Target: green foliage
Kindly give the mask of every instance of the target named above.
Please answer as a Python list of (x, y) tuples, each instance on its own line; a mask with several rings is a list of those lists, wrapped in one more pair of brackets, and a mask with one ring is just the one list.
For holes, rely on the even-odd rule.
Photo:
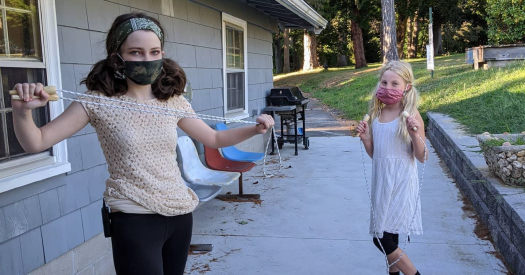
[(512, 43), (525, 42), (525, 1), (521, 0), (487, 0), (486, 12), (487, 12), (486, 18), (488, 25), (488, 36), (491, 43), (496, 44), (508, 44)]
[[(436, 70), (432, 79), (426, 68), (426, 59), (410, 60), (416, 79), (416, 86), (421, 95), (422, 100), (419, 109), (424, 119), (427, 111), (446, 113), (465, 126), (467, 131), (472, 134), (479, 134), (484, 132), (499, 133), (505, 132), (516, 133), (525, 131), (525, 81), (525, 62), (519, 62), (504, 68), (495, 68), (487, 70), (473, 70), (471, 65), (465, 64), (464, 54), (440, 57), (435, 58)], [(377, 76), (380, 63), (370, 64), (367, 69), (354, 70), (350, 67), (337, 69), (331, 69), (327, 72), (319, 71), (306, 74), (296, 74), (283, 77), (279, 76), (275, 81), (275, 86), (288, 85), (298, 85), (306, 92), (310, 92), (324, 103), (343, 112), (346, 118), (356, 120), (361, 119), (367, 108), (371, 93), (378, 81)]]
[(480, 36), (484, 35), (483, 34), (484, 30), (481, 26), (475, 26), (470, 22), (467, 21), (462, 23), (462, 25), (458, 27), (451, 23), (443, 24), (443, 47), (445, 52), (452, 53), (457, 53), (464, 52), (466, 47), (471, 47), (479, 45)]

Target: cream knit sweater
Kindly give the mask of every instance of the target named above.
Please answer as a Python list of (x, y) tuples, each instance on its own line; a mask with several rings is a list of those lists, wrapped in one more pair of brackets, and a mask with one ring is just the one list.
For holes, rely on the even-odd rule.
[[(90, 119), (90, 123), (96, 130), (107, 163), (110, 176), (106, 183), (106, 189), (104, 195), (120, 199), (129, 199), (156, 213), (167, 216), (181, 215), (192, 212), (198, 204), (198, 197), (193, 191), (185, 185), (176, 161), (177, 131), (177, 123), (181, 118), (179, 117), (125, 110), (86, 103), (82, 103)], [(156, 99), (142, 100), (123, 95), (111, 98), (155, 106), (191, 112), (195, 112), (183, 96), (175, 96), (164, 103)], [(125, 104), (87, 97), (81, 97), (86, 101), (126, 106)], [(99, 93), (90, 91), (85, 93), (105, 97)], [(126, 105), (133, 108), (146, 109), (135, 105)]]

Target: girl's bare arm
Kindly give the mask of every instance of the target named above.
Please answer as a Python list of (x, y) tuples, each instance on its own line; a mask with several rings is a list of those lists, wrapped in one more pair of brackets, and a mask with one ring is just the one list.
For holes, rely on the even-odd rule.
[[(407, 125), (410, 136), (412, 140), (413, 153), (417, 160), (423, 163), (426, 159), (428, 155), (428, 151), (425, 157), (425, 145), (426, 139), (423, 119), (422, 118), (418, 110), (416, 110), (414, 116), (407, 118)], [(413, 127), (417, 127), (417, 131), (413, 131)]]
[[(47, 105), (49, 95), (43, 91), (43, 84), (29, 84), (25, 83), (15, 85), (15, 90), (19, 91), (19, 96), (25, 101), (12, 101), (13, 111), (12, 111), (15, 133), (19, 142), (24, 150), (29, 153), (37, 153), (49, 148), (72, 135), (82, 129), (89, 121), (89, 117), (79, 102), (74, 102), (60, 115), (55, 119), (39, 129), (33, 121), (31, 110), (38, 107)], [(40, 99), (33, 99), (33, 95), (40, 96)]]
[(257, 119), (258, 125), (236, 128), (225, 131), (216, 131), (210, 127), (200, 119), (188, 118), (184, 118), (179, 121), (178, 126), (191, 137), (194, 138), (208, 147), (219, 148), (231, 146), (237, 144), (258, 134), (263, 134), (275, 124), (271, 116), (262, 114)]

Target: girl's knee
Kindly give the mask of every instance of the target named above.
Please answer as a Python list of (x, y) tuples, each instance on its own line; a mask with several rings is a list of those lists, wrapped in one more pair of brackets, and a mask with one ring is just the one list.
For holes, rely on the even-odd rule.
[(389, 255), (395, 251), (398, 247), (398, 242), (395, 240), (398, 240), (397, 236), (399, 235), (395, 234), (392, 234), (385, 232), (383, 236), (384, 237), (379, 239), (377, 238), (373, 238), (373, 242), (376, 247), (383, 253), (387, 255)]

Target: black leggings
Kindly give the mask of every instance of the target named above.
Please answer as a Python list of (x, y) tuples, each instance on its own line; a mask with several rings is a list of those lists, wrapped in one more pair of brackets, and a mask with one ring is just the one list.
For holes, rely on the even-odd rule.
[(383, 251), (380, 246), (379, 243), (380, 242), (383, 248), (386, 255), (390, 255), (392, 253), (398, 248), (399, 240), (399, 234), (394, 234), (386, 232), (383, 232), (383, 238), (377, 239), (379, 238), (374, 238), (373, 241), (376, 247), (383, 253)]
[(128, 214), (120, 212), (111, 213), (111, 221), (113, 256), (116, 273), (128, 275), (138, 274), (159, 275), (183, 275), (188, 255), (192, 232), (193, 217), (191, 213), (183, 215), (169, 217), (156, 214)]

